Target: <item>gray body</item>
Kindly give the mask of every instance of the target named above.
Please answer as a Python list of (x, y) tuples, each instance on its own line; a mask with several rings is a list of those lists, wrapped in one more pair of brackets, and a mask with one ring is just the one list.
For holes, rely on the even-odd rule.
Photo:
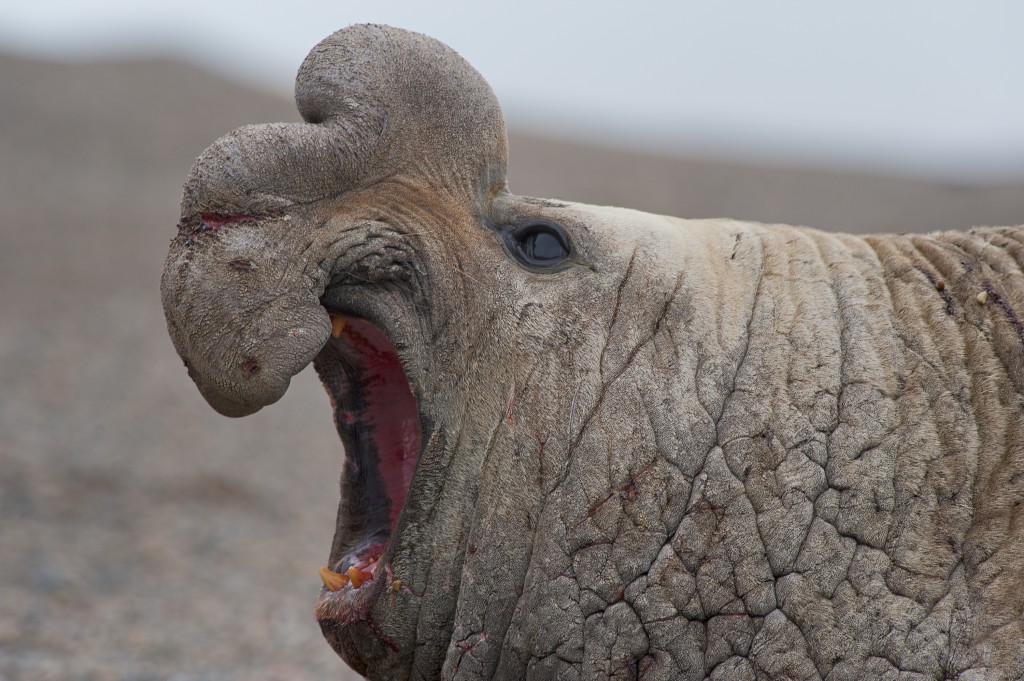
[[(1024, 676), (1024, 435), (1021, 392), (1024, 385), (1024, 230), (1008, 227), (916, 236), (853, 237), (788, 226), (661, 217), (627, 210), (517, 197), (505, 186), (506, 141), (500, 109), (486, 82), (453, 52), (428, 38), (384, 27), (359, 26), (334, 34), (315, 49), (300, 70), (295, 93), (306, 124), (243, 127), (215, 143), (197, 161), (184, 190), (181, 233), (172, 244), (162, 284), (171, 337), (204, 396), (222, 413), (241, 416), (274, 401), (329, 340), (331, 324), (323, 305), (341, 306), (374, 322), (393, 339), (421, 412), (424, 447), (385, 559), (401, 590), (379, 589), (365, 614), (321, 620), (326, 636), (352, 666), (372, 678), (636, 679), (1016, 679)], [(559, 223), (573, 239), (573, 258), (555, 272), (530, 271), (513, 260), (500, 236), (503, 226), (533, 219)], [(214, 230), (196, 229), (198, 215), (244, 215)]]

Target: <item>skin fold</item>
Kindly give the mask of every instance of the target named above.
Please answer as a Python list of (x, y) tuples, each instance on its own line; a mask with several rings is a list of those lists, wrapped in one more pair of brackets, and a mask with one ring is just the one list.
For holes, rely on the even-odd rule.
[[(291, 376), (322, 355), (333, 333), (328, 308), (371, 321), (391, 338), (418, 406), (422, 446), (405, 502), (381, 560), (401, 589), (374, 578), (365, 611), (320, 608), (325, 636), (351, 666), (372, 679), (1017, 679), (1024, 676), (1024, 437), (1021, 392), (1024, 381), (1024, 232), (1021, 227), (977, 228), (965, 232), (858, 237), (787, 226), (719, 220), (685, 220), (620, 209), (515, 196), (506, 185), (507, 140), (499, 104), (480, 75), (448, 48), (427, 37), (383, 26), (355, 26), (336, 33), (314, 48), (297, 75), (296, 100), (306, 123), (247, 126), (222, 137), (199, 157), (185, 185), (179, 231), (168, 256), (161, 287), (170, 336), (204, 397), (223, 414), (241, 417), (281, 398)], [(572, 243), (568, 260), (551, 270), (525, 267), (513, 257), (506, 234), (516, 225), (558, 224)], [(360, 497), (343, 483), (339, 533)]]

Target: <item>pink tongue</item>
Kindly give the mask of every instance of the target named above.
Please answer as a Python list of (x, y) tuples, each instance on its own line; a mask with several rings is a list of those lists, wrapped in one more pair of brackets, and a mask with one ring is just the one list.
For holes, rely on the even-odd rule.
[(359, 351), (364, 362), (366, 413), (380, 459), (380, 469), (390, 501), (390, 525), (394, 528), (405, 499), (420, 447), (420, 436), (416, 402), (392, 344), (380, 330), (365, 320), (349, 319), (342, 332), (348, 342)]

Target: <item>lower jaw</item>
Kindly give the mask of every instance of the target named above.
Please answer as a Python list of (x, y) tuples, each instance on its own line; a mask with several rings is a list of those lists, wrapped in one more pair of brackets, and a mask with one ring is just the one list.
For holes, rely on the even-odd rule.
[(372, 539), (364, 542), (329, 568), (335, 574), (342, 575), (348, 579), (341, 587), (333, 590), (325, 584), (316, 605), (316, 616), (321, 625), (344, 625), (366, 620), (384, 584), (393, 582), (390, 565), (382, 567), (384, 553), (387, 547), (387, 539)]
[(355, 587), (349, 584), (338, 590), (323, 589), (316, 605), (315, 614), (324, 637), (339, 656), (361, 675), (368, 672), (367, 650), (372, 650), (369, 658), (380, 659), (381, 653), (397, 653), (399, 649), (392, 639), (383, 631), (371, 614), (378, 601), (385, 598), (393, 604), (401, 587), (401, 582), (395, 579), (386, 553), (388, 542), (377, 539), (364, 542), (335, 564), (336, 572), (353, 568), (366, 576), (366, 581)]

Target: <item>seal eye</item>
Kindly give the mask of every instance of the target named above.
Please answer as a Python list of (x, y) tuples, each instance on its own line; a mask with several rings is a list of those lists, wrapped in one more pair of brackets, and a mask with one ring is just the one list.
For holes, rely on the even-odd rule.
[(556, 225), (541, 223), (532, 223), (513, 230), (509, 241), (513, 254), (522, 262), (529, 267), (540, 268), (551, 268), (557, 266), (569, 257), (570, 249), (568, 238), (564, 231)]

